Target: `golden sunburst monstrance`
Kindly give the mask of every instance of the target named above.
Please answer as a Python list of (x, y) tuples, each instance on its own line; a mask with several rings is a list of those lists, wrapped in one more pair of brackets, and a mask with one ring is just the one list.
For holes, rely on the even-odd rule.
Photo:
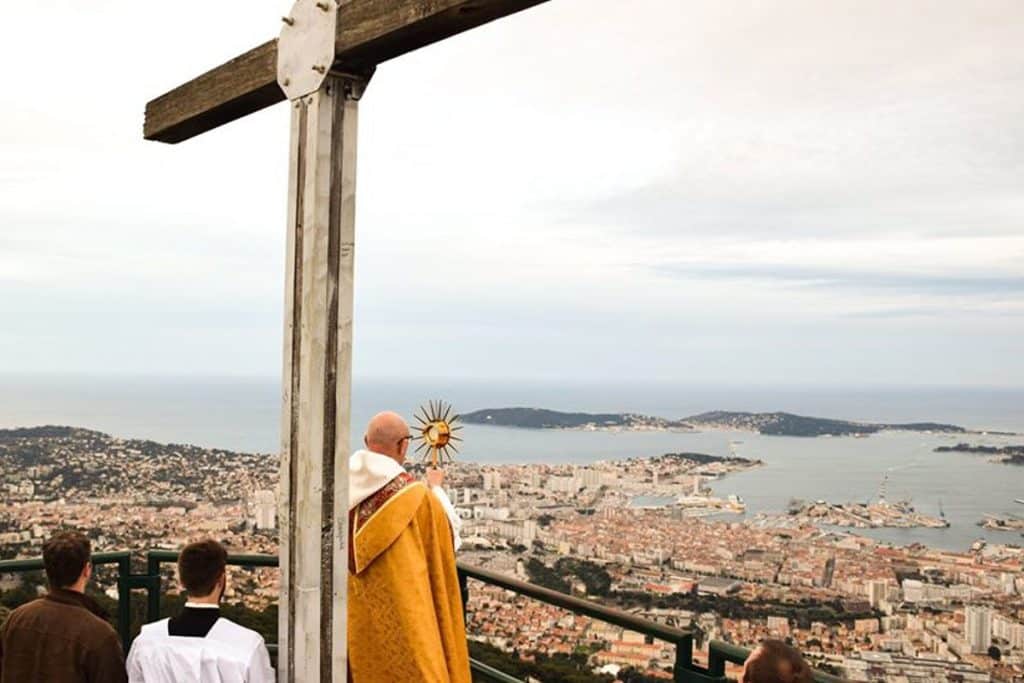
[(461, 417), (457, 414), (452, 414), (452, 405), (439, 401), (428, 401), (428, 405), (419, 407), (422, 416), (418, 413), (414, 414), (415, 419), (420, 423), (413, 428), (420, 433), (413, 440), (420, 442), (415, 449), (416, 454), (424, 449), (423, 458), (424, 462), (430, 462), (435, 469), (440, 463), (452, 462), (453, 457), (449, 450), (459, 453), (455, 443), (463, 440), (455, 433), (462, 429), (461, 425), (455, 426)]

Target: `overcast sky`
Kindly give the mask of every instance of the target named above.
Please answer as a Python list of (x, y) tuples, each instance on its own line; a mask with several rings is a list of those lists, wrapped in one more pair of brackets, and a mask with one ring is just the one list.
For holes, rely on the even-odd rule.
[[(625, 379), (739, 383), (1024, 385), (1024, 5), (1019, 0), (738, 2), (662, 0), (554, 0), (539, 7), (380, 66), (361, 106), (358, 192), (355, 368), (358, 375)], [(281, 105), (174, 147), (141, 140), (145, 101), (275, 35), (288, 0), (33, 1), (5, 5), (0, 99), (0, 372), (53, 372), (273, 375), (279, 374), (284, 265), (288, 109)]]

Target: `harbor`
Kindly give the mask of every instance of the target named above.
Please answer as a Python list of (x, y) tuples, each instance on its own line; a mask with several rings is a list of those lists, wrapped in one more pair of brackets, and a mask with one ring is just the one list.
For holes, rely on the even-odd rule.
[(820, 500), (810, 503), (802, 503), (789, 509), (789, 515), (805, 522), (852, 528), (947, 528), (951, 525), (942, 517), (934, 517), (917, 512), (909, 503), (903, 501), (890, 503), (884, 500), (871, 504), (855, 503), (835, 504)]

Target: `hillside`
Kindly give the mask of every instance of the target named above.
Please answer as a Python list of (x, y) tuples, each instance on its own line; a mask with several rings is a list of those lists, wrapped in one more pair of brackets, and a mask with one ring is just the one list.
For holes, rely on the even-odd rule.
[(888, 430), (963, 433), (965, 429), (958, 426), (931, 422), (899, 424), (869, 423), (803, 416), (784, 412), (758, 413), (718, 411), (713, 411), (685, 418), (684, 421), (697, 427), (722, 428), (756, 432), (767, 435), (800, 436), (842, 436), (871, 434)]
[(899, 424), (869, 423), (805, 416), (782, 412), (758, 413), (746, 412), (712, 411), (677, 420), (632, 413), (602, 413), (562, 412), (537, 408), (514, 407), (478, 410), (462, 416), (465, 423), (536, 429), (681, 429), (690, 430), (696, 428), (751, 431), (766, 435), (810, 437), (864, 435), (885, 431), (910, 431), (956, 433), (966, 433), (965, 429), (956, 425), (928, 422)]
[(129, 495), (138, 502), (184, 501), (201, 499), (208, 502), (235, 501), (246, 491), (273, 488), (277, 475), (278, 460), (275, 455), (242, 453), (184, 444), (163, 444), (148, 440), (117, 438), (101, 432), (74, 427), (50, 425), (30, 428), (0, 429), (0, 486), (18, 487), (27, 499), (46, 500), (93, 498), (124, 498)]
[(622, 428), (627, 429), (689, 429), (689, 425), (684, 422), (668, 420), (663, 418), (629, 413), (609, 413), (597, 414), (578, 412), (571, 413), (535, 408), (514, 407), (478, 410), (461, 416), (465, 423), (538, 429)]
[(1024, 466), (1024, 445), (1010, 445), (1001, 447), (980, 445), (973, 445), (966, 443), (960, 443), (954, 446), (942, 446), (935, 448), (935, 452), (958, 452), (994, 456), (993, 460), (1006, 464)]

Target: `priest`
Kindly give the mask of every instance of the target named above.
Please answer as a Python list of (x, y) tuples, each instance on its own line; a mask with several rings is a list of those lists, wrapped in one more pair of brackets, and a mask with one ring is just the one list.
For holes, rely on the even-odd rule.
[(350, 457), (349, 516), (348, 648), (350, 676), (353, 683), (420, 681), (427, 683), (467, 683), (471, 681), (462, 604), (455, 561), (454, 510), (442, 488), (414, 479), (403, 467), (412, 436), (405, 421), (395, 413), (387, 412), (376, 415), (369, 423), (364, 439), (365, 447)]

